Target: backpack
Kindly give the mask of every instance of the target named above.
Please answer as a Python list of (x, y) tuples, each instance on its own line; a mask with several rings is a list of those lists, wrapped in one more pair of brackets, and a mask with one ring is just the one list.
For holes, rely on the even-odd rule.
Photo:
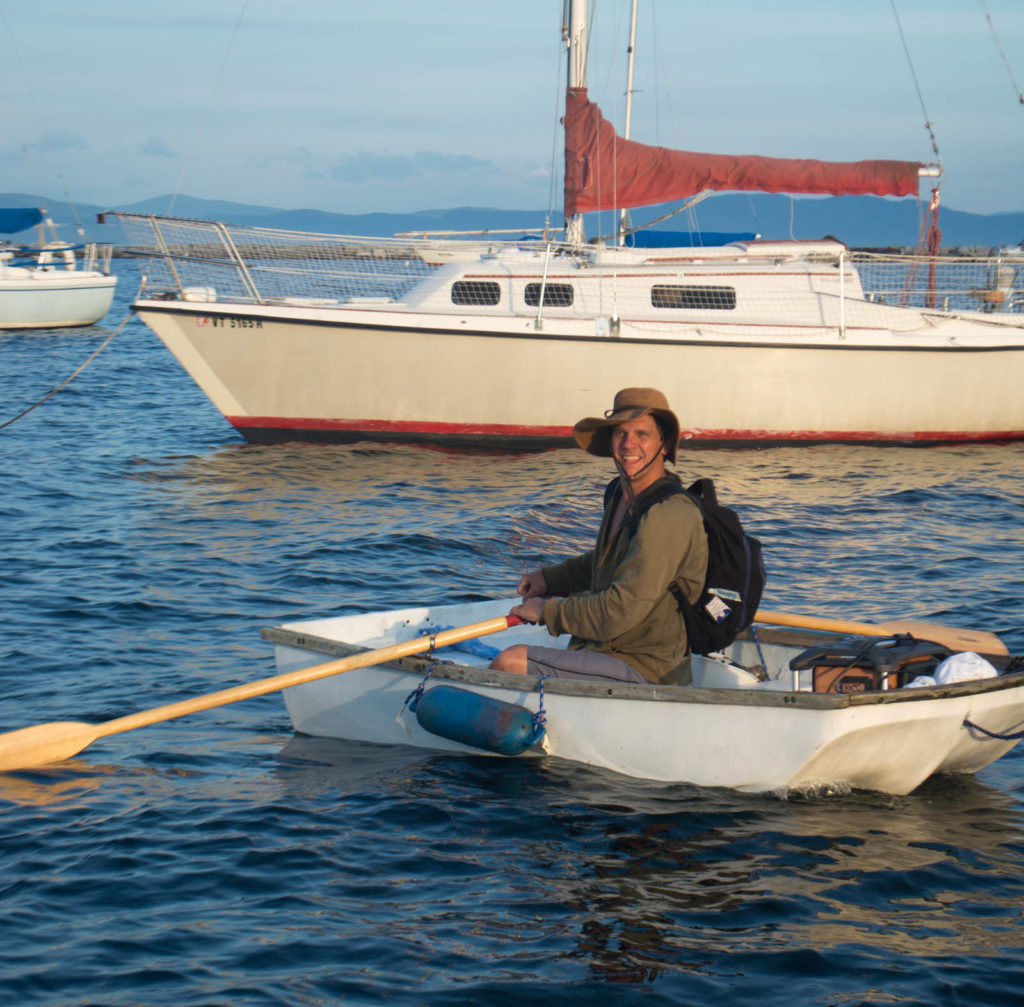
[[(630, 521), (630, 534), (635, 535), (641, 515), (650, 507), (676, 493), (686, 493), (700, 509), (708, 542), (708, 568), (701, 594), (694, 606), (688, 602), (679, 584), (674, 582), (668, 586), (683, 616), (691, 653), (706, 654), (721, 650), (733, 642), (740, 631), (752, 624), (766, 581), (761, 542), (746, 533), (739, 518), (734, 511), (718, 503), (713, 481), (709, 479), (698, 479), (685, 491), (677, 479), (668, 476), (640, 495)], [(613, 479), (605, 489), (605, 506), (611, 502), (619, 479)]]

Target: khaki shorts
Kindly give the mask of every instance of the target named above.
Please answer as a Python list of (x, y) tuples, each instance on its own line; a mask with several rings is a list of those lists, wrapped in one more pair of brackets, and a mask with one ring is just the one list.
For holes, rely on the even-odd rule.
[(557, 678), (580, 679), (649, 684), (637, 670), (624, 660), (604, 653), (584, 649), (578, 650), (530, 646), (527, 650), (527, 673), (535, 676), (546, 675)]

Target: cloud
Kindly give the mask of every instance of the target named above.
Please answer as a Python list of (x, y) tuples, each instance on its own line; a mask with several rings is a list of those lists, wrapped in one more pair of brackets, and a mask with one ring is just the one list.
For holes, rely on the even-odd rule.
[(436, 171), (453, 172), (487, 170), (495, 170), (495, 164), (491, 161), (472, 157), (468, 155), (453, 155), (434, 152), (418, 152), (413, 159), (414, 163), (424, 171)]
[(452, 174), (496, 170), (493, 162), (465, 155), (456, 155), (427, 151), (423, 151), (410, 156), (362, 152), (348, 157), (331, 167), (330, 176), (333, 180), (358, 184), (371, 181), (402, 182), (434, 173)]
[(84, 138), (61, 131), (44, 133), (38, 140), (31, 142), (26, 146), (32, 149), (55, 152), (73, 149), (87, 149), (89, 145)]
[(379, 155), (364, 152), (346, 158), (330, 168), (330, 177), (337, 181), (356, 183), (362, 183), (373, 180), (399, 182), (405, 181), (417, 174), (410, 158), (398, 155)]
[(173, 158), (177, 156), (164, 139), (154, 137), (150, 137), (144, 143), (139, 146), (139, 152), (144, 155), (168, 158)]

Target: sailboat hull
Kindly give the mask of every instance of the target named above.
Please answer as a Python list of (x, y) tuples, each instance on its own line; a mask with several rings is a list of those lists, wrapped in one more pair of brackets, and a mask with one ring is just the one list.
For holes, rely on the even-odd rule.
[(916, 444), (1024, 439), (1024, 344), (1018, 330), (949, 320), (918, 334), (878, 328), (846, 333), (811, 327), (772, 330), (753, 325), (717, 335), (704, 326), (620, 322), (617, 332), (602, 331), (601, 318), (545, 318), (541, 329), (531, 319), (416, 315), (392, 310), (172, 303), (139, 301), (135, 307), (228, 421), (249, 441), (400, 441), (522, 449), (570, 443), (570, 423), (624, 386), (657, 384), (678, 409), (684, 440), (707, 445), (834, 442)]
[[(0, 329), (54, 328), (91, 325), (101, 320), (110, 309), (117, 280), (116, 276), (58, 271), (48, 272), (32, 270), (10, 270), (0, 275)], [(16, 278), (9, 278), (15, 272), (20, 275)]]

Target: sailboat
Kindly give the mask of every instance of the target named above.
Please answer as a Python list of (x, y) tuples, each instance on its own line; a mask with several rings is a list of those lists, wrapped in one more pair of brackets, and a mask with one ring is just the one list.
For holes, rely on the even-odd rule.
[(75, 244), (59, 240), (52, 221), (41, 208), (0, 209), (0, 234), (15, 234), (38, 227), (40, 237), (34, 246), (0, 241), (0, 329), (42, 329), (91, 325), (101, 320), (110, 309), (117, 278), (109, 273), (112, 246), (93, 243)]
[(568, 51), (565, 133), (565, 233), (531, 238), (357, 238), (117, 212), (134, 251), (150, 258), (134, 307), (233, 427), (248, 441), (397, 441), (518, 450), (571, 444), (571, 423), (624, 386), (659, 386), (680, 413), (685, 442), (734, 446), (830, 442), (909, 444), (1022, 440), (1024, 436), (1024, 299), (1021, 258), (956, 258), (940, 254), (937, 185), (930, 194), (927, 229), (914, 256), (855, 253), (839, 240), (800, 241), (740, 236), (715, 246), (645, 247), (620, 233), (587, 240), (584, 215), (700, 198), (714, 190), (914, 197), (937, 170), (913, 161), (868, 160), (849, 163), (692, 153), (644, 144), (618, 135), (587, 91), (587, 2), (573, 0), (563, 29)]

